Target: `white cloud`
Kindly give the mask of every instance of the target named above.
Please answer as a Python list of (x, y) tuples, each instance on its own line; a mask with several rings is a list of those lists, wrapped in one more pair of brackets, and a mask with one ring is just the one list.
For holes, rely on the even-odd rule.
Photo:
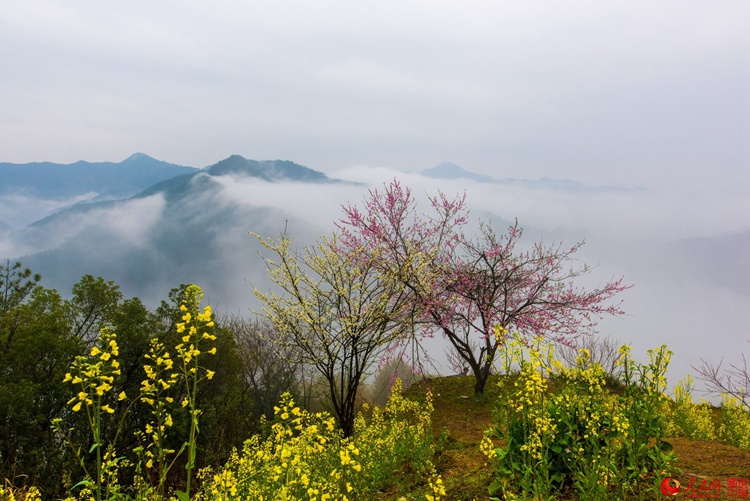
[(518, 185), (488, 184), (465, 180), (444, 180), (427, 178), (415, 173), (406, 173), (385, 167), (372, 168), (361, 166), (331, 172), (331, 176), (379, 187), (397, 177), (417, 195), (436, 193), (439, 189), (451, 196), (466, 191), (468, 205), (472, 210), (491, 212), (507, 220), (519, 219), (520, 224), (548, 230), (582, 231), (620, 240), (652, 240), (661, 242), (690, 237), (707, 237), (750, 230), (750, 224), (744, 215), (750, 213), (750, 198), (739, 192), (722, 194), (709, 190), (696, 190), (685, 193), (666, 189), (619, 191), (596, 191), (596, 186), (590, 186), (590, 191), (579, 193), (560, 190), (526, 188)]
[[(333, 223), (342, 217), (341, 206), (346, 200), (360, 201), (367, 191), (367, 187), (338, 184), (282, 183), (267, 183), (254, 178), (230, 176), (222, 176), (211, 178), (222, 187), (222, 198), (233, 203), (250, 206), (269, 207), (279, 208), (304, 221), (308, 221), (324, 229), (333, 230)], [(284, 230), (280, 226), (279, 231)]]
[(126, 241), (135, 248), (147, 246), (148, 242), (148, 232), (160, 220), (162, 212), (166, 205), (163, 195), (157, 194), (143, 198), (131, 199), (113, 209), (105, 210), (100, 214), (92, 214), (92, 219), (105, 223), (110, 233), (122, 240)]
[(95, 197), (98, 193), (90, 192), (65, 200), (49, 200), (26, 196), (19, 194), (13, 194), (0, 196), (0, 219), (11, 227), (16, 229), (21, 228), (50, 214), (58, 210)]
[[(88, 231), (93, 231), (136, 248), (148, 246), (148, 232), (159, 220), (166, 203), (162, 195), (158, 194), (149, 197), (112, 203), (102, 207), (70, 213), (65, 213), (62, 218), (46, 221), (36, 225), (15, 231), (5, 235), (0, 246), (0, 256), (7, 258), (16, 258), (57, 248), (67, 240), (77, 238)], [(95, 253), (97, 249), (91, 249)]]

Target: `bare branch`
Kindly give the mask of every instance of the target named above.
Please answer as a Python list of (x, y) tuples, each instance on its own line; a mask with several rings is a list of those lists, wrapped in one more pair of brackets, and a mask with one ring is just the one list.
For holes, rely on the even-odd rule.
[(744, 352), (741, 357), (741, 363), (737, 364), (730, 364), (728, 369), (722, 370), (723, 359), (716, 365), (710, 363), (702, 359), (699, 367), (691, 366), (697, 373), (697, 378), (703, 381), (707, 386), (706, 393), (717, 396), (725, 395), (729, 395), (735, 398), (750, 410), (750, 373), (747, 359)]

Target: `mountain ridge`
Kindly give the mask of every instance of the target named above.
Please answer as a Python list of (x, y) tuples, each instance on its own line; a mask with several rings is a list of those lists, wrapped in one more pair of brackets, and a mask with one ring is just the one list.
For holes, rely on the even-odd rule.
[(445, 161), (434, 167), (422, 170), (418, 173), (429, 178), (450, 180), (467, 179), (486, 184), (494, 184), (510, 186), (518, 186), (530, 189), (543, 189), (562, 190), (578, 194), (585, 194), (597, 192), (620, 193), (646, 193), (646, 189), (642, 187), (629, 188), (609, 185), (591, 186), (569, 179), (557, 179), (546, 177), (540, 177), (535, 180), (527, 179), (520, 179), (508, 177), (499, 179), (469, 171), (451, 162)]
[(96, 193), (98, 197), (117, 198), (127, 198), (160, 181), (181, 174), (198, 170), (192, 167), (173, 164), (155, 159), (142, 153), (136, 153), (120, 162), (90, 162), (82, 160), (68, 164), (62, 164), (50, 162), (35, 162), (23, 164), (0, 163), (0, 174), (4, 181), (0, 186), (0, 195), (19, 194), (30, 197), (51, 200), (64, 200), (91, 193)]
[(329, 184), (346, 183), (346, 181), (330, 178), (321, 172), (290, 161), (282, 160), (270, 160), (260, 161), (247, 159), (241, 155), (235, 154), (197, 171), (167, 179), (153, 185), (134, 196), (134, 198), (142, 198), (162, 192), (167, 196), (175, 196), (190, 189), (191, 183), (199, 182), (200, 176), (214, 177), (227, 176), (233, 176), (255, 178), (265, 182), (275, 183), (283, 181), (319, 184)]
[(285, 180), (289, 181), (310, 182), (341, 182), (330, 178), (323, 173), (287, 160), (270, 160), (260, 161), (247, 159), (240, 155), (234, 154), (229, 157), (203, 169), (211, 175), (216, 176), (231, 174), (244, 175), (258, 178), (270, 182), (275, 182)]

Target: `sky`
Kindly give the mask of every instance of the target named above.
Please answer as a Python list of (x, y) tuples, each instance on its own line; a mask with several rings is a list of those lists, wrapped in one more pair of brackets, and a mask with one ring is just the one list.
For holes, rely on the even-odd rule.
[(742, 0), (718, 2), (692, 1), (566, 2), (446, 1), (203, 1), (193, 0), (140, 2), (79, 0), (10, 2), (0, 10), (0, 161), (19, 163), (34, 162), (119, 161), (137, 151), (174, 163), (203, 168), (235, 153), (254, 159), (288, 159), (327, 173), (364, 166), (415, 172), (450, 160), (472, 171), (497, 177), (574, 179), (594, 185), (638, 186), (693, 195), (706, 191), (740, 197), (750, 189), (750, 98), (749, 3)]

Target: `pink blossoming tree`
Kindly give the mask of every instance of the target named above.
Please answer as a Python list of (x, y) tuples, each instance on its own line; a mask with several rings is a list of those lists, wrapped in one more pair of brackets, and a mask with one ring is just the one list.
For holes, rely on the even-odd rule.
[(394, 180), (383, 191), (373, 190), (365, 200), (364, 212), (351, 205), (344, 207), (345, 217), (338, 223), (342, 241), (348, 249), (368, 250), (359, 254), (380, 272), (382, 279), (398, 282), (409, 295), (415, 317), (429, 329), (437, 329), (445, 336), (462, 365), (468, 366), (476, 378), (475, 393), (483, 392), (499, 346), (505, 341), (505, 335), (496, 335), (495, 326), (503, 327), (501, 332), (517, 331), (528, 338), (540, 335), (558, 341), (564, 341), (584, 331), (591, 331), (603, 314), (622, 315), (619, 303), (611, 305), (610, 300), (629, 287), (620, 279), (610, 281), (598, 288), (587, 290), (576, 285), (576, 279), (590, 272), (589, 266), (575, 264), (574, 254), (581, 248), (582, 242), (564, 249), (561, 244), (549, 246), (537, 243), (527, 250), (516, 248), (523, 232), (516, 223), (503, 235), (498, 236), (488, 225), (482, 224), (479, 238), (467, 238), (461, 230), (469, 218), (464, 196), (450, 200), (442, 193), (431, 199), (431, 214), (416, 213), (416, 203), (410, 191)]

